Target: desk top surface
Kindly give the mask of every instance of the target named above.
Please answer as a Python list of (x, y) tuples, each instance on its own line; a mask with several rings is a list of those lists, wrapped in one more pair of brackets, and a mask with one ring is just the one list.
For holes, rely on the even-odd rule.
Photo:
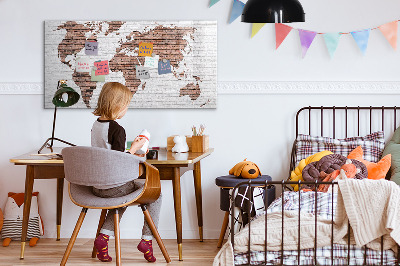
[[(158, 159), (146, 160), (149, 164), (156, 165), (177, 165), (192, 164), (197, 162), (211, 154), (215, 150), (212, 148), (204, 152), (200, 152), (194, 153), (195, 152), (181, 153), (174, 153), (166, 150), (166, 148), (161, 148), (158, 155)], [(30, 164), (32, 165), (37, 164), (62, 165), (64, 160), (57, 154), (60, 154), (62, 149), (61, 147), (54, 147), (53, 152), (49, 149), (43, 149), (42, 153), (39, 155), (36, 150), (10, 159), (11, 163), (22, 165), (26, 165)]]

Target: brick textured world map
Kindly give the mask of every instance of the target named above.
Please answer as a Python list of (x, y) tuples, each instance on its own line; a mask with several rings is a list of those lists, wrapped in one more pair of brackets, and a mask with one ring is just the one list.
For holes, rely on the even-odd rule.
[[(216, 108), (217, 92), (217, 26), (215, 21), (181, 21), (177, 22), (159, 21), (45, 21), (45, 108), (53, 108), (52, 99), (57, 88), (57, 81), (63, 79), (67, 80), (67, 85), (76, 90), (81, 96), (80, 101), (70, 108), (96, 108), (98, 97), (104, 82), (91, 81), (91, 73), (76, 71), (76, 62), (78, 58), (88, 58), (92, 66), (95, 61), (109, 60), (109, 74), (105, 76), (105, 82), (116, 81), (126, 85), (131, 91), (133, 95), (130, 107), (137, 108)], [(136, 66), (145, 65), (145, 56), (138, 56), (140, 42), (153, 43), (153, 55), (158, 55), (160, 60), (170, 60), (171, 73), (159, 75), (157, 68), (149, 68), (150, 79), (139, 79), (136, 75)], [(86, 41), (98, 41), (98, 55), (85, 55), (85, 45)]]

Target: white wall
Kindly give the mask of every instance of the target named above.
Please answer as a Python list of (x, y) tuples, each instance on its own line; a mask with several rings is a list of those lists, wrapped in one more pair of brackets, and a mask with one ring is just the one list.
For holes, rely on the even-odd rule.
[[(1, 46), (0, 83), (43, 82), (44, 65), (43, 54), (43, 21), (52, 19), (167, 20), (218, 20), (218, 80), (226, 81), (399, 81), (399, 52), (394, 52), (379, 31), (372, 31), (367, 55), (362, 57), (355, 43), (349, 35), (343, 36), (334, 59), (330, 60), (321, 36), (317, 37), (305, 59), (301, 59), (298, 32), (292, 32), (278, 51), (274, 50), (275, 43), (273, 25), (267, 25), (250, 41), (251, 26), (237, 21), (231, 25), (227, 24), (231, 0), (222, 0), (209, 10), (207, 0), (180, 0), (115, 1), (109, 6), (110, 1), (56, 1), (0, 0), (0, 18)], [(270, 174), (276, 181), (284, 178), (288, 170), (290, 147), (294, 137), (294, 114), (300, 107), (311, 105), (398, 105), (399, 95), (344, 95), (274, 94), (253, 95), (225, 94), (219, 95), (217, 110), (130, 110), (120, 122), (126, 129), (129, 138), (133, 138), (144, 127), (153, 133), (153, 145), (165, 146), (167, 136), (178, 133), (189, 134), (192, 124), (206, 123), (211, 145), (216, 151), (202, 162), (203, 204), (205, 238), (218, 238), (223, 215), (219, 208), (219, 192), (214, 182), (215, 177), (226, 174), (235, 163), (246, 157), (259, 165), (263, 174)], [(8, 162), (9, 158), (37, 149), (51, 133), (52, 111), (43, 109), (43, 95), (3, 95), (0, 99), (0, 207), (4, 207), (8, 191), (20, 192), (24, 190), (25, 167), (12, 165)], [(321, 32), (334, 31), (347, 31), (373, 27), (397, 19), (400, 2), (385, 0), (378, 3), (372, 0), (330, 1), (302, 0), (308, 22), (292, 26)], [(90, 110), (59, 110), (56, 136), (79, 145), (90, 145), (90, 129), (94, 118)], [(34, 190), (40, 192), (40, 209), (46, 228), (46, 237), (55, 237), (56, 180), (40, 180), (35, 182)], [(197, 238), (197, 222), (192, 177), (189, 172), (182, 177), (183, 236), (187, 238)], [(171, 182), (163, 180), (162, 187), (164, 198), (159, 229), (163, 238), (175, 238), (175, 226)], [(139, 238), (142, 220), (139, 208), (130, 208), (121, 223), (123, 238)], [(65, 189), (64, 198), (64, 213), (62, 223), (62, 237), (70, 237), (80, 209), (71, 203)], [(99, 212), (90, 210), (79, 237), (92, 237), (96, 228)]]

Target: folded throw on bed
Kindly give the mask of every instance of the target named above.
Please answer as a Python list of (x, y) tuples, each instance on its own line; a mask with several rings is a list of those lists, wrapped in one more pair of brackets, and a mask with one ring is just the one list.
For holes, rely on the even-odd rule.
[(367, 179), (361, 180), (346, 179), (338, 181), (339, 189), (335, 219), (335, 230), (342, 230), (347, 227), (349, 220), (355, 242), (359, 246), (367, 245), (370, 249), (380, 250), (380, 237), (384, 235), (384, 249), (395, 249), (396, 243), (400, 243), (400, 187), (392, 181), (384, 180), (373, 180)]

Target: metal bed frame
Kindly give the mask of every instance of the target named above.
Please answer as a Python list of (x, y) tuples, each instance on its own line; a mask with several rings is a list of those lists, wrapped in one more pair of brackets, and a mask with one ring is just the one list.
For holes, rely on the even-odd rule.
[[(373, 123), (373, 114), (380, 111), (381, 113), (381, 130), (385, 131), (385, 114), (388, 111), (393, 112), (393, 132), (396, 128), (397, 122), (397, 112), (400, 108), (396, 107), (371, 107), (373, 106), (365, 107), (338, 107), (334, 106), (330, 107), (310, 107), (302, 107), (296, 114), (296, 139), (299, 134), (299, 122), (301, 119), (300, 115), (304, 111), (308, 111), (308, 134), (311, 135), (312, 128), (311, 121), (312, 116), (311, 114), (313, 110), (319, 111), (320, 119), (320, 136), (324, 136), (324, 117), (327, 114), (326, 110), (330, 110), (332, 120), (333, 138), (336, 138), (336, 123), (338, 119), (336, 119), (337, 112), (344, 112), (344, 121), (341, 121), (344, 126), (345, 132), (344, 137), (348, 137), (349, 113), (356, 112), (357, 120), (357, 136), (360, 136), (360, 113), (369, 112), (369, 132), (372, 133)], [(295, 181), (253, 181), (251, 180), (243, 182), (235, 186), (231, 195), (235, 195), (236, 190), (240, 187), (247, 186), (263, 188), (265, 192), (266, 198), (268, 198), (268, 187), (272, 185), (281, 186), (282, 194), (287, 190), (291, 190), (288, 185), (295, 184), (300, 186), (302, 184), (311, 185), (315, 185), (314, 191), (317, 192), (318, 186), (326, 184), (332, 185), (332, 189), (338, 184), (336, 181), (328, 182), (323, 182), (317, 181), (313, 182)], [(272, 265), (267, 263), (267, 234), (268, 230), (267, 207), (267, 201), (265, 201), (265, 238), (264, 261), (258, 265)], [(234, 201), (234, 197), (232, 197), (231, 204), (231, 224), (230, 241), (234, 249), (234, 218), (235, 214)], [(332, 193), (332, 217), (331, 226), (332, 230), (331, 245), (331, 260), (333, 265), (334, 261), (333, 238), (333, 230), (334, 218), (333, 214), (334, 208), (334, 193)], [(313, 264), (307, 265), (318, 265), (316, 252), (317, 246), (317, 215), (315, 215), (315, 231)], [(249, 241), (247, 247), (247, 265), (251, 265), (251, 251), (250, 247), (251, 239), (251, 220), (250, 218), (248, 223), (249, 231)], [(282, 232), (280, 256), (280, 265), (284, 265), (283, 262), (284, 258), (283, 254), (284, 250), (284, 218), (282, 215)], [(295, 162), (296, 155), (295, 150), (296, 140), (292, 149), (290, 165), (290, 172), (296, 167)], [(349, 224), (347, 238), (347, 265), (350, 265), (350, 226)], [(300, 263), (300, 256), (301, 252), (300, 245), (301, 239), (299, 230), (298, 234), (297, 265), (305, 265)], [(380, 265), (384, 265), (383, 256), (383, 235), (381, 238), (381, 248)], [(395, 265), (400, 265), (400, 246), (397, 245), (398, 251)], [(366, 246), (363, 246), (364, 252), (364, 261), (363, 265), (367, 265), (367, 261)], [(315, 193), (315, 213), (317, 213), (317, 201), (318, 203), (317, 193)], [(299, 216), (298, 225), (300, 228), (300, 203), (298, 212)], [(284, 197), (282, 197), (282, 212), (284, 212)], [(299, 189), (299, 202), (301, 202), (301, 193)], [(253, 192), (250, 188), (250, 199)]]

